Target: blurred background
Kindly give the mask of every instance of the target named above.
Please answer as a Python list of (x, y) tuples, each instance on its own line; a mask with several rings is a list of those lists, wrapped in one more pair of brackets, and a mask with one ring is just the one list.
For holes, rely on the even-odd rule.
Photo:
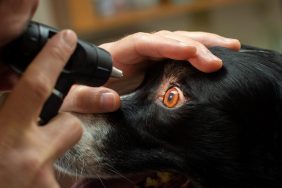
[(204, 31), (219, 34), (228, 37), (237, 38), (243, 43), (276, 50), (282, 52), (282, 0), (58, 0), (41, 0), (38, 11), (36, 13), (34, 20), (42, 22), (58, 28), (70, 28), (76, 31), (80, 37), (98, 45), (102, 43), (112, 41), (136, 32), (152, 32), (160, 30), (171, 30)]

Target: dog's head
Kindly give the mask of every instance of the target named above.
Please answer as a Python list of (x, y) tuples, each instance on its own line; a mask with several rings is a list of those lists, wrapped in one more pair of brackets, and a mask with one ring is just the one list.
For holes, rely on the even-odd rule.
[(151, 68), (141, 86), (131, 93), (122, 97), (122, 106), (117, 112), (95, 115), (78, 115), (84, 123), (84, 134), (79, 144), (65, 154), (57, 163), (67, 171), (91, 178), (96, 177), (120, 177), (134, 175), (139, 176), (156, 171), (167, 171), (175, 173), (189, 179), (191, 186), (224, 188), (261, 187), (282, 187), (282, 140), (281, 136), (282, 120), (282, 55), (271, 51), (248, 47), (244, 47), (240, 53), (221, 48), (211, 48), (212, 52), (223, 60), (225, 66), (219, 71), (211, 74), (201, 73), (186, 62), (168, 60)]

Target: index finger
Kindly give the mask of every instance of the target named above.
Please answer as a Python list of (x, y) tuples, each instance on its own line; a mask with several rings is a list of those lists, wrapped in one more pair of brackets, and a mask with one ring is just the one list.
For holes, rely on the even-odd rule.
[(19, 122), (27, 120), (28, 121), (37, 120), (38, 116), (45, 101), (51, 93), (52, 90), (56, 82), (56, 79), (72, 53), (75, 49), (77, 37), (73, 32), (69, 30), (65, 30), (57, 34), (48, 41), (43, 49), (36, 57), (27, 69), (10, 95), (7, 100), (3, 107), (3, 111), (5, 111), (9, 117), (14, 117), (13, 120)]
[(240, 41), (236, 39), (228, 38), (212, 33), (202, 32), (196, 32), (178, 31), (173, 32), (178, 35), (181, 35), (197, 41), (209, 47), (216, 46), (220, 46), (228, 48), (239, 51), (241, 47)]
[[(142, 62), (148, 59), (158, 59), (168, 58), (180, 60), (186, 59), (189, 57), (194, 57), (196, 53), (196, 49), (194, 46), (172, 39), (166, 38), (156, 35), (145, 33), (140, 32), (126, 37), (116, 42), (104, 44), (99, 46), (107, 50), (111, 53), (115, 66), (123, 70), (124, 75), (132, 75), (137, 71), (144, 66), (141, 62)], [(134, 67), (128, 66), (134, 64)]]

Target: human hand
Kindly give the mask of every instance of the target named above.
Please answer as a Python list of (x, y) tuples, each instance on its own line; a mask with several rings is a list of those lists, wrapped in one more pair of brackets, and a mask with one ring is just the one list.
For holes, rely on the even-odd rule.
[(57, 77), (75, 48), (76, 41), (76, 37), (74, 33), (70, 31), (62, 31), (50, 39), (19, 80), (10, 94), (0, 109), (0, 169), (0, 188), (16, 188), (20, 187), (25, 188), (38, 187), (45, 188), (55, 188), (59, 187), (55, 179), (53, 169), (53, 162), (64, 152), (79, 140), (82, 133), (79, 120), (69, 114), (61, 113), (53, 119), (44, 127), (40, 127), (37, 123), (39, 114), (44, 103), (50, 94), (55, 84)]
[[(204, 72), (212, 72), (220, 69), (222, 65), (222, 61), (211, 53), (206, 47), (219, 46), (230, 48), (236, 50), (240, 50), (240, 44), (239, 40), (226, 38), (215, 34), (202, 32), (194, 32), (178, 31), (174, 32), (166, 31), (160, 31), (155, 33), (139, 33), (133, 34), (114, 42), (103, 44), (100, 46), (111, 53), (113, 60), (115, 66), (123, 70), (124, 78), (116, 80), (112, 80), (107, 83), (106, 86), (118, 91), (121, 93), (125, 93), (137, 87), (143, 79), (145, 69), (148, 65), (147, 61), (154, 60), (160, 60), (164, 58), (169, 58), (179, 60), (187, 60), (198, 69)], [(97, 112), (106, 112), (113, 111), (119, 108), (120, 103), (118, 94), (114, 91), (106, 88), (92, 88), (84, 86), (74, 86), (71, 90), (66, 98), (62, 108), (65, 111), (74, 111), (94, 113)]]
[(147, 60), (160, 60), (165, 58), (169, 58), (177, 60), (189, 60), (194, 67), (204, 72), (213, 72), (221, 68), (222, 62), (219, 58), (213, 55), (207, 48), (213, 46), (221, 46), (236, 50), (240, 50), (240, 44), (239, 40), (226, 38), (215, 34), (202, 32), (194, 32), (178, 31), (172, 32), (164, 30), (153, 33), (138, 33), (131, 35), (115, 42), (107, 43), (100, 46), (110, 52), (112, 55), (113, 60), (116, 67), (122, 69), (125, 75), (132, 75), (144, 68), (143, 62)]
[[(119, 107), (119, 97), (117, 93), (112, 90), (105, 88), (93, 88), (73, 86), (69, 94), (65, 101), (61, 110), (67, 111), (86, 112), (96, 112), (113, 111)], [(38, 5), (39, 0), (4, 0), (0, 2), (0, 24), (1, 28), (0, 33), (0, 48), (18, 36), (22, 32), (26, 25), (33, 15)], [(0, 91), (9, 91), (14, 87), (17, 82), (19, 78), (16, 74), (11, 71), (9, 67), (0, 63)]]
[[(118, 41), (104, 44), (100, 46), (111, 53), (115, 66), (123, 71), (124, 77), (122, 80), (108, 82), (107, 86), (116, 90), (120, 90), (121, 93), (127, 92), (137, 87), (143, 79), (146, 67), (151, 63), (150, 59), (157, 61), (165, 58), (169, 58), (179, 60), (187, 60), (196, 68), (203, 72), (207, 73), (216, 71), (222, 67), (222, 61), (210, 52), (207, 47), (216, 46), (221, 46), (236, 50), (240, 50), (240, 44), (239, 40), (226, 38), (215, 34), (202, 32), (194, 32), (178, 31), (172, 32), (163, 30), (155, 33), (137, 33), (126, 37)], [(122, 90), (119, 88), (127, 88)]]

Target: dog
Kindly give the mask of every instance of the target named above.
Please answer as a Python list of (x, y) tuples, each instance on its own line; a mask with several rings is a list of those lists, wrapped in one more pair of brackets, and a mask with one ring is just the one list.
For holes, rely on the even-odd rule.
[(209, 74), (198, 71), (185, 61), (165, 60), (149, 68), (143, 82), (136, 90), (121, 97), (122, 103), (120, 109), (112, 113), (83, 115), (76, 114), (83, 123), (84, 132), (81, 141), (60, 158), (56, 164), (59, 169), (70, 174), (75, 174), (84, 178), (72, 187), (78, 188), (103, 187), (169, 187), (207, 188), (282, 188), (282, 54), (274, 51), (248, 46), (243, 46), (239, 52), (219, 47), (210, 48), (211, 52), (223, 60), (224, 65), (221, 70)]

